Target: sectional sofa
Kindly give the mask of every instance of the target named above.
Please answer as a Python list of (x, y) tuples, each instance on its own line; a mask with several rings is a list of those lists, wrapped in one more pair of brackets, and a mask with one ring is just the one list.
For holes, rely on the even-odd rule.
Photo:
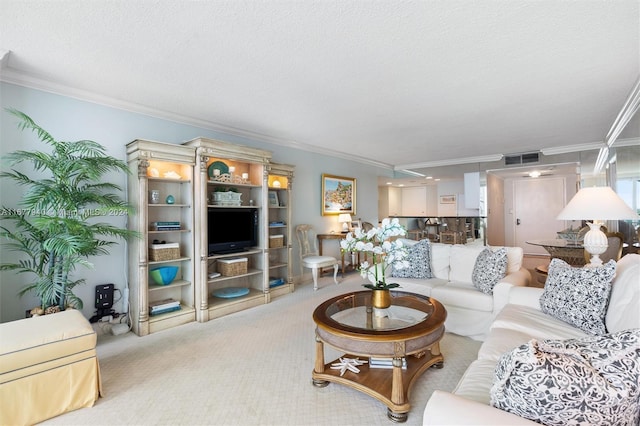
[[(435, 390), (425, 407), (423, 425), (534, 425), (538, 423), (491, 405), (492, 387), (505, 385), (497, 379), (496, 367), (503, 364), (513, 356), (545, 343), (560, 349), (555, 359), (562, 359), (563, 354), (571, 354), (580, 344), (568, 339), (579, 339), (579, 343), (592, 334), (542, 311), (544, 289), (519, 286), (511, 286), (506, 302), (493, 320), (475, 361), (469, 366), (452, 393)], [(581, 355), (595, 355), (596, 361), (604, 364), (604, 369), (612, 370), (616, 377), (598, 385), (599, 378), (586, 380), (589, 385), (595, 383), (590, 392), (600, 399), (594, 405), (610, 405), (605, 413), (590, 414), (592, 420), (579, 420), (576, 424), (638, 424), (640, 361), (640, 254), (630, 254), (623, 257), (615, 266), (615, 278), (611, 281), (609, 301), (594, 298), (594, 304), (603, 302), (606, 307), (605, 320), (607, 335), (590, 337), (586, 340), (606, 339), (610, 332), (622, 337), (612, 343), (613, 350), (606, 352), (601, 342), (597, 346), (598, 353), (582, 349)], [(520, 358), (520, 368), (514, 367), (514, 374), (535, 373), (536, 363), (546, 362), (535, 386), (527, 383), (527, 392), (513, 391), (509, 396), (510, 400), (520, 404), (519, 410), (534, 410), (537, 415), (546, 415), (551, 424), (570, 424), (575, 417), (563, 419), (562, 415), (571, 416), (570, 404), (580, 403), (577, 412), (590, 411), (588, 397), (576, 401), (567, 401), (567, 405), (555, 403), (544, 404), (544, 398), (550, 395), (560, 395), (562, 387), (574, 386), (574, 395), (582, 392), (578, 380), (580, 368), (568, 362), (565, 372), (557, 367), (558, 361), (549, 362), (548, 354), (542, 353), (528, 365), (526, 358)], [(626, 397), (631, 399), (629, 410), (621, 414), (619, 409)], [(510, 377), (512, 386), (526, 381), (520, 377)], [(618, 388), (601, 390), (598, 386), (607, 386), (612, 383)], [(555, 386), (555, 380), (565, 381), (563, 386)], [(557, 339), (550, 342), (545, 339)], [(627, 384), (620, 377), (621, 373)]]

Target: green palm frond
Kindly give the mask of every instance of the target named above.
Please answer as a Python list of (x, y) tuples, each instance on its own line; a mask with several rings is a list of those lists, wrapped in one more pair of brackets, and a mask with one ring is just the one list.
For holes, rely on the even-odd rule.
[(44, 305), (57, 304), (64, 308), (66, 302), (81, 308), (83, 302), (73, 294), (73, 288), (85, 280), (73, 280), (68, 277), (77, 267), (92, 268), (89, 257), (108, 254), (108, 249), (120, 239), (139, 238), (140, 234), (103, 223), (94, 223), (96, 218), (117, 214), (124, 215), (134, 211), (117, 193), (122, 189), (109, 181), (109, 173), (130, 173), (126, 163), (108, 155), (106, 149), (98, 143), (90, 140), (68, 141), (59, 141), (39, 126), (27, 115), (12, 108), (7, 111), (19, 118), (19, 129), (33, 131), (41, 142), (50, 147), (48, 151), (29, 151), (19, 150), (7, 155), (4, 159), (11, 167), (25, 163), (31, 165), (33, 171), (38, 172), (35, 176), (15, 169), (0, 172), (0, 178), (11, 180), (15, 184), (25, 188), (20, 205), (28, 214), (11, 214), (1, 217), (14, 225), (0, 227), (1, 243), (6, 249), (20, 253), (24, 256), (17, 261), (0, 265), (0, 270), (12, 270), (18, 273), (31, 273), (36, 278), (21, 290), (21, 294), (33, 291), (42, 299)]

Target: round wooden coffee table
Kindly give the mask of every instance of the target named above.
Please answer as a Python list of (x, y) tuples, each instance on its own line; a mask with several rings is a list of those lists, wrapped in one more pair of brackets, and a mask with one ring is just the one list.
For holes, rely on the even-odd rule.
[[(410, 407), (408, 395), (415, 380), (431, 365), (441, 369), (444, 360), (439, 348), (439, 342), (445, 331), (444, 323), (446, 316), (446, 309), (435, 299), (412, 293), (392, 291), (392, 306), (384, 311), (371, 308), (371, 291), (360, 291), (335, 297), (324, 302), (315, 309), (313, 316), (316, 326), (316, 358), (311, 380), (315, 386), (325, 386), (332, 382), (349, 386), (381, 401), (388, 407), (387, 416), (398, 423), (406, 421)], [(331, 368), (332, 364), (337, 363), (340, 359), (324, 364), (324, 343), (346, 353), (341, 358), (346, 358), (370, 361), (372, 357), (382, 364), (389, 363), (388, 367), (373, 367), (368, 363), (358, 366), (359, 374), (347, 369), (341, 376), (341, 370)]]

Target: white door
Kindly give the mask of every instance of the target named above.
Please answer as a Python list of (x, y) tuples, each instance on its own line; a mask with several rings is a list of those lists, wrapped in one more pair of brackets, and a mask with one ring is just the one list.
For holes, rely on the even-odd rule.
[(541, 254), (548, 255), (547, 251), (542, 247), (526, 244), (527, 240), (555, 239), (557, 236), (556, 232), (564, 229), (564, 222), (555, 218), (565, 206), (565, 178), (543, 178), (541, 179), (531, 179), (515, 180), (514, 185), (514, 227), (515, 245), (523, 248), (524, 252), (528, 254)]

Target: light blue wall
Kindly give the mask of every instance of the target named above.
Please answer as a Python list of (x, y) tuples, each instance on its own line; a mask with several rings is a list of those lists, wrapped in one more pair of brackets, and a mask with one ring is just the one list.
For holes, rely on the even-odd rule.
[[(335, 216), (321, 216), (321, 177), (323, 173), (357, 178), (357, 217), (375, 224), (377, 220), (377, 175), (390, 175), (390, 171), (361, 163), (224, 134), (215, 131), (169, 121), (59, 95), (0, 82), (1, 113), (0, 118), (0, 157), (18, 149), (29, 150), (44, 150), (33, 134), (21, 131), (16, 127), (17, 119), (6, 112), (5, 108), (14, 108), (27, 114), (57, 139), (72, 141), (82, 139), (94, 140), (107, 148), (109, 155), (125, 160), (125, 144), (139, 138), (177, 144), (201, 136), (261, 148), (272, 152), (274, 162), (296, 165), (296, 173), (293, 185), (293, 224), (310, 223), (321, 233), (340, 229)], [(94, 314), (93, 298), (95, 285), (113, 282), (118, 289), (124, 288), (126, 281), (126, 246), (122, 243), (111, 249), (110, 255), (91, 259), (95, 266), (94, 270), (79, 269), (75, 276), (86, 279), (87, 284), (75, 291), (84, 301), (83, 313), (88, 317)], [(17, 293), (29, 276), (5, 272), (0, 274), (0, 323), (25, 317), (23, 311), (39, 304), (35, 297), (18, 297)], [(3, 178), (0, 182), (0, 200), (3, 207), (17, 207), (22, 190)], [(125, 188), (127, 178), (123, 175), (112, 175), (111, 181)], [(297, 258), (297, 249), (294, 249), (294, 276), (300, 273)], [(126, 223), (124, 218), (110, 218), (111, 223), (124, 227)], [(3, 262), (12, 257), (4, 248), (0, 255)], [(337, 242), (330, 249), (331, 253), (338, 256)]]

